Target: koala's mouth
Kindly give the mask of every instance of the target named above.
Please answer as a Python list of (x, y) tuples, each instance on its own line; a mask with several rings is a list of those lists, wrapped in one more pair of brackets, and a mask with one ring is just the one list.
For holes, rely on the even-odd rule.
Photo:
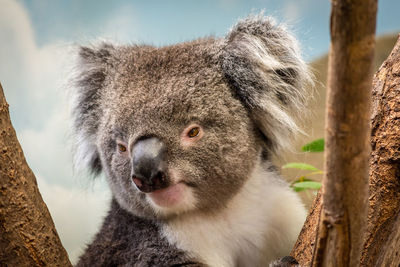
[(163, 173), (159, 173), (150, 179), (143, 179), (133, 175), (132, 179), (137, 188), (142, 192), (147, 193), (153, 192), (159, 190), (161, 190), (170, 186), (169, 180)]
[(132, 179), (137, 188), (146, 195), (155, 204), (160, 207), (166, 208), (170, 208), (174, 207), (179, 206), (182, 201), (184, 201), (185, 197), (188, 193), (188, 188), (193, 186), (184, 181), (180, 181), (172, 184), (168, 178), (164, 176), (160, 176), (158, 179), (152, 179), (150, 183), (149, 180), (141, 179), (137, 177), (132, 177)]
[(197, 185), (191, 182), (181, 181), (175, 184), (171, 184), (169, 179), (162, 173), (160, 173), (149, 179), (143, 179), (136, 176), (132, 176), (132, 181), (133, 181), (138, 190), (144, 193), (149, 193), (169, 188), (177, 184), (184, 184), (185, 186), (192, 187), (197, 187)]
[(167, 179), (156, 179), (152, 184), (146, 183), (141, 179), (133, 176), (133, 181), (138, 189), (142, 192), (149, 196), (152, 201), (158, 206), (163, 207), (171, 207), (176, 205), (181, 202), (185, 193), (185, 188), (187, 185), (183, 182), (179, 182), (175, 184), (170, 184), (166, 181), (167, 182), (163, 182)]
[(183, 183), (178, 183), (169, 186), (165, 188), (156, 190), (150, 193), (149, 192), (149, 196), (154, 203), (159, 206), (164, 207), (170, 207), (175, 205), (181, 202), (185, 193), (185, 189), (186, 185)]

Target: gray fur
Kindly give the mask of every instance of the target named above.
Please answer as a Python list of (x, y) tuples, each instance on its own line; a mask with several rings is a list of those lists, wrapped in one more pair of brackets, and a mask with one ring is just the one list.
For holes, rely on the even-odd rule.
[[(162, 266), (182, 266), (199, 267), (203, 265), (192, 258), (182, 251), (169, 244), (166, 239), (159, 235), (159, 226), (153, 221), (137, 217), (120, 208), (118, 204), (113, 199), (111, 209), (100, 231), (96, 236), (94, 242), (88, 246), (86, 253), (81, 257), (79, 263), (75, 266), (80, 267), (88, 266), (92, 267), (97, 266), (132, 266), (139, 267)], [(149, 240), (144, 243), (143, 240)]]
[(95, 141), (100, 119), (103, 113), (101, 106), (101, 89), (106, 81), (108, 63), (111, 59), (111, 52), (114, 48), (109, 44), (103, 43), (96, 49), (92, 49), (88, 47), (81, 47), (79, 54), (79, 58), (77, 74), (73, 81), (74, 85), (79, 91), (74, 92), (72, 106), (77, 147), (77, 151), (75, 155), (75, 162), (83, 165), (87, 165), (94, 174), (99, 174), (102, 169), (98, 152)]
[(306, 65), (303, 61), (296, 41), (285, 29), (283, 25), (277, 25), (272, 19), (259, 16), (250, 17), (239, 22), (229, 33), (222, 56), (222, 66), (224, 73), (231, 85), (250, 112), (252, 118), (269, 141), (266, 148), (271, 152), (275, 152), (290, 146), (290, 141), (301, 131), (297, 123), (298, 117), (306, 111), (305, 105), (310, 94), (307, 90), (312, 84), (312, 80)]
[[(213, 214), (223, 210), (244, 185), (261, 156), (266, 154), (279, 152), (299, 129), (295, 114), (302, 114), (307, 99), (306, 84), (310, 79), (306, 66), (302, 61), (295, 41), (282, 27), (261, 16), (254, 16), (239, 22), (226, 37), (221, 39), (207, 38), (161, 48), (134, 45), (118, 46), (107, 44), (91, 47), (82, 47), (80, 51), (79, 74), (75, 80), (75, 103), (73, 107), (74, 125), (77, 138), (77, 161), (97, 173), (104, 171), (111, 188), (117, 207), (121, 207), (132, 215), (133, 220), (141, 218), (159, 223), (167, 222), (177, 216), (193, 213)], [(131, 145), (144, 136), (155, 136), (162, 140), (166, 148), (168, 168), (180, 172), (193, 191), (197, 201), (194, 208), (170, 214), (158, 213), (147, 201), (145, 195), (134, 187), (130, 176), (131, 162), (117, 153), (116, 141), (121, 140)], [(202, 125), (205, 135), (194, 147), (185, 148), (180, 145), (179, 135), (191, 123)], [(103, 226), (103, 230), (113, 226), (110, 218)], [(82, 259), (92, 258), (90, 249)], [(92, 247), (101, 241), (101, 232)], [(145, 239), (144, 235), (136, 237)]]

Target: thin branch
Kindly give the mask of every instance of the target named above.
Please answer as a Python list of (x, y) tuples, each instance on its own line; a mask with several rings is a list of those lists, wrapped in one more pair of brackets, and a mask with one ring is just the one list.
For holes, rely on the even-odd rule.
[(322, 212), (318, 232), (317, 246), (313, 258), (312, 266), (359, 266), (367, 215), (368, 177), (368, 165), (370, 150), (370, 113), (371, 93), (377, 2), (376, 0), (333, 0), (332, 4), (331, 17), (331, 47), (329, 55), (326, 122), (325, 176), (323, 180), (322, 203)]

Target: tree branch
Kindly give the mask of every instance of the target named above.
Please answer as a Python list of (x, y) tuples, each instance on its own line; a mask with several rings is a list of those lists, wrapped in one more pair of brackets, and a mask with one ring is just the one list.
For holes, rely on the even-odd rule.
[(0, 86), (0, 196), (0, 265), (11, 266), (71, 266), (67, 253), (63, 247), (57, 234), (55, 227), (48, 210), (39, 192), (34, 174), (27, 164), (9, 117), (8, 105), (5, 99), (2, 87)]
[(331, 47), (329, 55), (326, 122), (325, 176), (323, 180), (322, 201), (322, 212), (318, 231), (317, 245), (313, 257), (312, 266), (358, 266), (360, 259), (367, 213), (368, 179), (368, 164), (370, 149), (370, 115), (371, 89), (375, 36), (375, 28), (377, 4), (377, 0), (333, 0), (332, 4), (331, 19)]

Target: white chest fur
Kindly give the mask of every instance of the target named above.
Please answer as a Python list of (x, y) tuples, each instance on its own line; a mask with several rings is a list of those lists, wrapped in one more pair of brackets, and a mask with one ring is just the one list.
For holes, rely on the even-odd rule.
[(260, 165), (241, 190), (232, 200), (224, 211), (215, 216), (194, 215), (176, 219), (164, 227), (163, 233), (171, 243), (201, 259), (206, 264), (213, 267), (251, 266), (266, 266), (271, 261), (282, 256), (288, 255), (302, 226), (306, 214), (299, 198), (290, 188), (273, 173), (264, 171)]

